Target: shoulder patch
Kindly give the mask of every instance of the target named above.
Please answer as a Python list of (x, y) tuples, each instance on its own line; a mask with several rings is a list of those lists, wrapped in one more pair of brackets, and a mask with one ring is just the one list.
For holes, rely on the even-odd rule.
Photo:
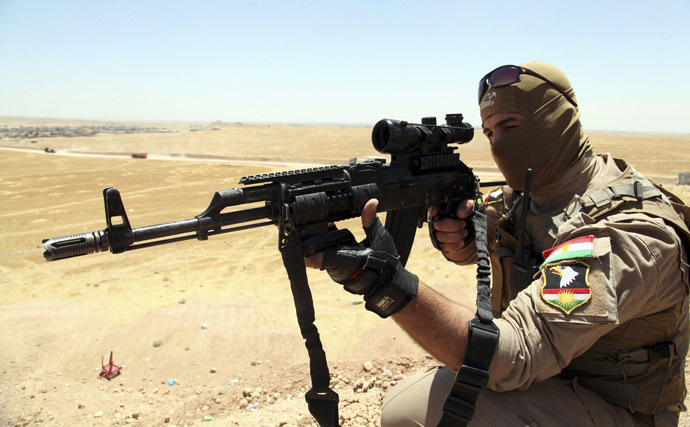
[(499, 202), (503, 200), (503, 190), (501, 186), (494, 188), (486, 197), (483, 204), (487, 205)]
[(544, 261), (540, 267), (542, 269), (549, 264), (566, 260), (573, 260), (577, 259), (590, 258), (594, 257), (594, 235), (589, 235), (567, 241), (560, 245), (543, 252)]
[(543, 300), (549, 304), (559, 308), (568, 315), (576, 308), (584, 304), (590, 300), (592, 296), (592, 292), (589, 280), (590, 265), (578, 260), (576, 263), (566, 264), (547, 264), (541, 271), (543, 279), (543, 284), (541, 288), (541, 295)]

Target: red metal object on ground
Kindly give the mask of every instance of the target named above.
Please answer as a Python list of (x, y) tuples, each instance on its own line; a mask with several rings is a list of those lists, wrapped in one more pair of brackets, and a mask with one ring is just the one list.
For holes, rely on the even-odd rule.
[(103, 363), (103, 356), (102, 359), (102, 370), (100, 374), (99, 373), (99, 378), (103, 378), (109, 380), (119, 375), (121, 370), (124, 367), (113, 364), (113, 351), (111, 351), (110, 356), (109, 364), (105, 365)]

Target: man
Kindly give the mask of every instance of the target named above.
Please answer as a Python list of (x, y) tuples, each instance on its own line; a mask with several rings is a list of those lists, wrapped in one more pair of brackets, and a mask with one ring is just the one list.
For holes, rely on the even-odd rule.
[[(611, 426), (644, 425), (663, 426), (676, 425), (685, 398), (684, 361), (688, 346), (688, 249), (690, 233), (666, 196), (625, 162), (594, 154), (579, 121), (580, 114), (575, 94), (566, 76), (553, 65), (535, 62), (517, 66), (501, 66), (480, 80), (479, 100), (483, 131), (490, 141), (491, 152), (508, 185), (491, 192), (485, 201), (492, 280), (491, 302), (499, 335), (488, 372), (488, 384), (479, 395), (471, 425), (504, 426), (546, 425)], [(329, 249), (321, 259), (310, 259), (309, 265), (320, 266), (349, 291), (365, 295), (366, 307), (385, 317), (390, 315), (413, 339), (446, 366), (408, 378), (389, 392), (382, 409), (382, 426), (437, 425), (442, 416), (444, 403), (467, 351), (470, 324), (475, 311), (445, 299), (401, 266), (389, 235), (376, 218), (376, 200), (366, 204), (361, 218), (368, 238), (358, 246)], [(449, 261), (467, 265), (476, 261), (476, 244), (467, 227), (475, 202), (467, 200), (459, 206), (456, 219), (436, 217), (437, 208), (430, 209), (432, 240)]]

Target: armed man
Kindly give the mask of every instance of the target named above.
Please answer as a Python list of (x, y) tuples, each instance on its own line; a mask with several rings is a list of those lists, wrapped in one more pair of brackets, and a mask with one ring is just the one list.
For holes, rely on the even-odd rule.
[[(483, 132), (489, 138), (492, 155), (507, 183), (481, 199), (462, 202), (455, 217), (441, 217), (435, 205), (429, 212), (431, 240), (448, 261), (468, 266), (480, 260), (487, 241), (492, 270), (490, 302), (478, 301), (477, 311), (451, 301), (424, 284), (401, 264), (391, 237), (376, 217), (377, 200), (368, 201), (361, 218), (368, 239), (358, 245), (335, 247), (307, 259), (308, 266), (323, 268), (348, 291), (363, 295), (368, 309), (392, 318), (427, 351), (445, 365), (404, 380), (388, 393), (382, 408), (382, 426), (457, 425), (508, 426), (676, 426), (686, 393), (684, 367), (688, 344), (688, 315), (690, 231), (677, 212), (686, 208), (678, 199), (659, 188), (622, 160), (595, 154), (579, 120), (580, 112), (574, 90), (563, 72), (550, 64), (533, 62), (518, 66), (502, 66), (485, 75), (479, 83), (479, 102)], [(469, 226), (480, 213), (486, 217), (486, 233)], [(489, 314), (480, 315), (487, 304)]]

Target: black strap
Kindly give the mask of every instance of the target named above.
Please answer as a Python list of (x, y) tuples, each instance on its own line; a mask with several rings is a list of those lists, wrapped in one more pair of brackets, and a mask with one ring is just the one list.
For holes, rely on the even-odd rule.
[(487, 385), (489, 377), (488, 371), (499, 337), (499, 331), (493, 322), (493, 318), (490, 295), (490, 267), (487, 237), (487, 221), (484, 207), (481, 203), (481, 198), (477, 197), (473, 218), (475, 230), (477, 253), (477, 317), (470, 322), (469, 329), (469, 339), (463, 364), (458, 372), (452, 389), (444, 404), (442, 417), (438, 425), (440, 427), (466, 426), (474, 415), (475, 403), (482, 389)]
[(320, 426), (338, 426), (338, 405), (339, 399), (337, 394), (329, 388), (330, 376), (325, 355), (317, 328), (314, 324), (315, 318), (312, 295), (308, 283), (303, 252), (301, 244), (294, 244), (280, 247), (283, 260), (290, 282), (299, 326), (310, 358), (310, 372), (312, 383), (312, 389), (306, 393), (305, 397), (311, 414), (316, 419)]
[[(477, 256), (477, 315), (483, 324), (491, 324), (493, 318), (491, 300), (491, 271), (489, 258), (487, 228), (487, 219), (484, 205), (482, 204), (474, 211), (473, 220), (475, 229)], [(478, 202), (482, 199), (478, 197)]]

